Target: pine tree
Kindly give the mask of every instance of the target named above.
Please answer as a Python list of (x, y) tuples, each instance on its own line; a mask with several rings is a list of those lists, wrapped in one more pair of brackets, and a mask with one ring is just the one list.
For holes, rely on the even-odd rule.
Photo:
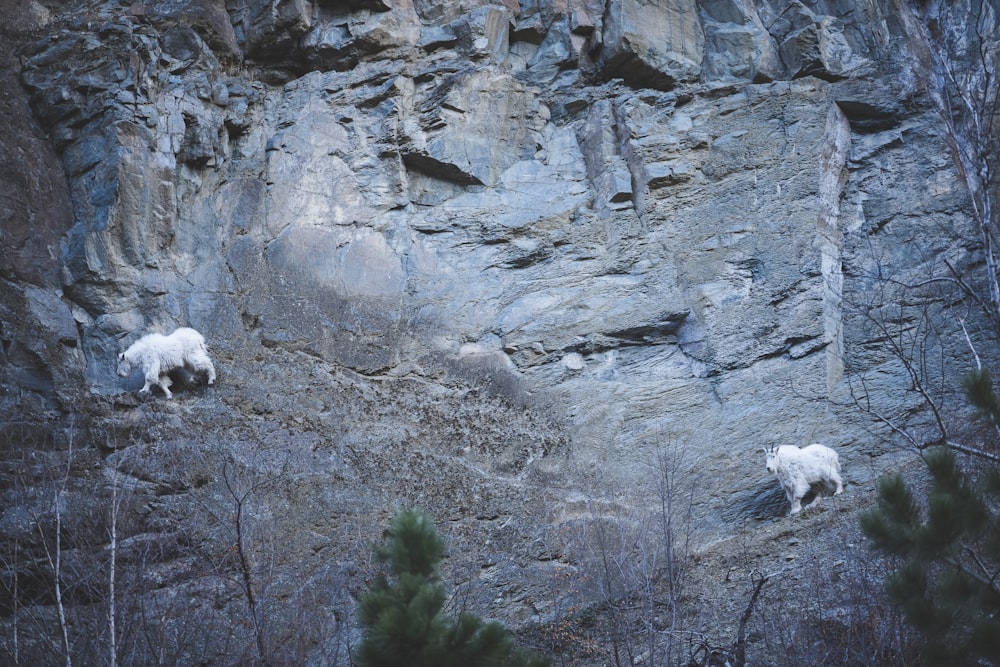
[(438, 566), (444, 554), (444, 543), (427, 514), (414, 510), (403, 510), (394, 518), (385, 543), (375, 553), (379, 561), (387, 564), (392, 580), (384, 575), (377, 579), (370, 592), (359, 601), (358, 615), (365, 636), (357, 649), (356, 660), (363, 667), (547, 667), (549, 660), (517, 647), (511, 634), (501, 624), (484, 622), (472, 614), (463, 613), (453, 620), (444, 613), (445, 593), (439, 579)]
[[(975, 482), (960, 468), (953, 452), (947, 445), (925, 450), (923, 457), (931, 477), (926, 502), (919, 502), (899, 474), (886, 477), (879, 482), (879, 506), (862, 517), (861, 526), (874, 549), (898, 557), (902, 565), (886, 579), (886, 591), (925, 641), (925, 656), (929, 664), (951, 665), (980, 664), (980, 658), (1000, 665), (1000, 515), (1000, 476), (996, 468), (984, 471)], [(1000, 407), (988, 372), (978, 371), (965, 379), (966, 394), (980, 417), (992, 427), (1000, 422)]]
[(963, 379), (963, 387), (970, 402), (976, 409), (976, 413), (979, 418), (995, 428), (1000, 422), (1000, 401), (993, 390), (993, 384), (991, 374), (987, 369), (978, 369), (966, 375)]

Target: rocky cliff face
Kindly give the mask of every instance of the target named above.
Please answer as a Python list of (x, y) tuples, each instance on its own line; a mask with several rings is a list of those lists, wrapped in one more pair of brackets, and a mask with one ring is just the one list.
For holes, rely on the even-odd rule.
[[(690, 525), (700, 547), (785, 511), (783, 496), (763, 469), (760, 447), (821, 441), (839, 450), (851, 494), (893, 464), (899, 452), (873, 433), (871, 411), (894, 419), (920, 404), (886, 340), (928, 326), (931, 352), (957, 373), (967, 367), (954, 294), (904, 287), (975, 270), (982, 254), (968, 187), (956, 169), (941, 116), (920, 84), (920, 62), (894, 2), (749, 0), (506, 0), (497, 4), (435, 0), (156, 0), (6, 3), (1, 136), (8, 155), (0, 172), (0, 405), (5, 415), (5, 585), (19, 584), (38, 627), (52, 610), (51, 531), (63, 530), (72, 567), (106, 570), (111, 524), (134, 571), (130, 598), (144, 610), (187, 608), (187, 625), (163, 611), (162, 627), (200, 641), (177, 660), (225, 652), (219, 629), (242, 647), (246, 607), (233, 550), (247, 552), (259, 607), (268, 609), (267, 650), (292, 651), (291, 626), (305, 653), (327, 653), (365, 576), (366, 548), (396, 506), (422, 506), (444, 524), (475, 610), (516, 624), (549, 621), (565, 611), (574, 592), (551, 584), (574, 564), (561, 535), (581, 521), (657, 509), (665, 455), (694, 487)], [(192, 325), (207, 337), (220, 377), (213, 389), (191, 383), (172, 399), (135, 400), (139, 379), (115, 376), (115, 356), (141, 334)], [(107, 590), (81, 583), (69, 600), (91, 611)], [(308, 633), (294, 612), (311, 609)], [(20, 648), (45, 653), (47, 638)]]

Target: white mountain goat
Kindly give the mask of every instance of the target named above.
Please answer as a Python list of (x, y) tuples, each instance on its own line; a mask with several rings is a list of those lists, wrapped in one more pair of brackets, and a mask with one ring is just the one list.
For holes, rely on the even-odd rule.
[(786, 445), (763, 450), (766, 455), (766, 468), (769, 473), (776, 474), (791, 505), (790, 516), (802, 510), (801, 501), (812, 487), (821, 485), (823, 489), (817, 489), (816, 497), (809, 507), (819, 502), (821, 498), (821, 491), (833, 489), (833, 496), (843, 493), (843, 484), (840, 474), (841, 469), (838, 454), (832, 449), (820, 444), (812, 444), (804, 448)]
[(204, 337), (197, 331), (191, 328), (183, 327), (166, 336), (154, 333), (145, 335), (119, 355), (118, 374), (127, 378), (135, 368), (142, 368), (146, 382), (139, 393), (150, 392), (151, 385), (158, 385), (168, 399), (173, 395), (169, 389), (172, 383), (167, 374), (174, 369), (185, 368), (193, 372), (207, 372), (209, 386), (214, 383), (216, 376), (213, 364), (208, 355)]

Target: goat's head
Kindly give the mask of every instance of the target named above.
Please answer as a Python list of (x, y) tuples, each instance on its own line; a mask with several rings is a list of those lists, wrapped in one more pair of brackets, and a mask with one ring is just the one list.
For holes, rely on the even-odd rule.
[(120, 376), (127, 377), (131, 373), (132, 365), (129, 359), (127, 358), (125, 353), (120, 353), (118, 356), (118, 367), (117, 371)]
[(776, 460), (777, 454), (777, 447), (772, 447), (768, 448), (764, 448), (763, 451), (766, 457), (766, 468), (769, 474), (776, 474), (777, 470), (777, 464)]

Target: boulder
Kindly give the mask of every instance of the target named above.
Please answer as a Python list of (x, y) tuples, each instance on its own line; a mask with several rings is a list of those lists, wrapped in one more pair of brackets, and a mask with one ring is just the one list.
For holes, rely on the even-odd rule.
[(604, 15), (599, 66), (602, 76), (608, 79), (622, 78), (630, 85), (668, 90), (680, 82), (692, 82), (700, 77), (704, 54), (705, 38), (695, 0), (610, 0)]

